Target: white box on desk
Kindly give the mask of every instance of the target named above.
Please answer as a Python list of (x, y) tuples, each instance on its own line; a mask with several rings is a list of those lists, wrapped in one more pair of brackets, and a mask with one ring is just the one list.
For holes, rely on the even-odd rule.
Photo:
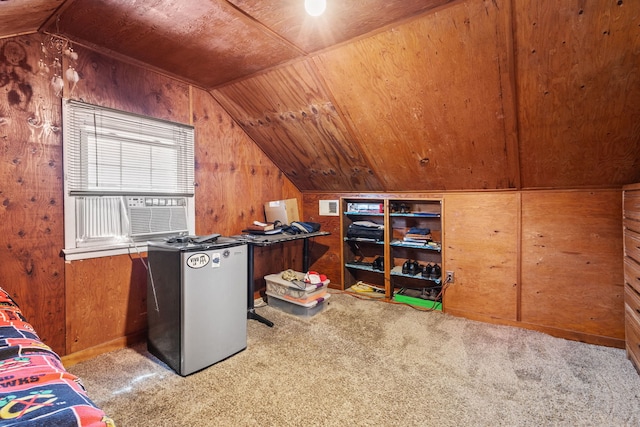
[(277, 221), (288, 225), (295, 221), (300, 221), (298, 209), (298, 204), (297, 199), (288, 199), (284, 200), (280, 200), (267, 202), (264, 206), (265, 216), (266, 221), (270, 223)]

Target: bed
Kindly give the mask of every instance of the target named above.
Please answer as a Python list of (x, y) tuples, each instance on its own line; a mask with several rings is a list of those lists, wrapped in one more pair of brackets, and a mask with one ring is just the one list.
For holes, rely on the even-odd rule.
[(15, 302), (7, 292), (0, 288), (0, 426), (40, 427), (44, 426), (67, 427), (110, 427), (115, 426), (114, 422), (90, 400), (79, 378), (66, 371), (58, 355), (40, 340), (33, 327), (28, 323)]

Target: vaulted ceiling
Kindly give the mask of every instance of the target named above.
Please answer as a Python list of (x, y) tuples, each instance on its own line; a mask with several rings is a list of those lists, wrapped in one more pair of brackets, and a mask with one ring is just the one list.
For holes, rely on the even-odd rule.
[(301, 191), (401, 191), (609, 187), (640, 181), (640, 3), (628, 0), (328, 0), (327, 12), (316, 19), (305, 14), (302, 0), (29, 0), (0, 1), (0, 38), (38, 31), (62, 35), (79, 45), (158, 71), (207, 90)]

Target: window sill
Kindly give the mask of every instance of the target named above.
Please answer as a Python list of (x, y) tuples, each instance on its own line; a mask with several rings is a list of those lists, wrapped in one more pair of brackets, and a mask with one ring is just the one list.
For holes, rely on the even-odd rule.
[(116, 245), (110, 246), (76, 248), (64, 249), (62, 251), (64, 255), (65, 261), (72, 261), (119, 255), (134, 255), (141, 256), (141, 254), (147, 252), (147, 246), (146, 242), (141, 242), (134, 245), (129, 243), (121, 245)]

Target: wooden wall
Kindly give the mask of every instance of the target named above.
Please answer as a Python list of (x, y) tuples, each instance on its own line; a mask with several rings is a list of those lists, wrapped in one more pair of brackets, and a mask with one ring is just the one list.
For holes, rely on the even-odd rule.
[(622, 199), (620, 190), (557, 192), (538, 192), (524, 193), (522, 197), (522, 259), (520, 320), (524, 323), (539, 325), (572, 333), (578, 338), (582, 333), (603, 339), (597, 343), (607, 343), (607, 338), (624, 339), (623, 306), (624, 281), (622, 267)]
[[(624, 324), (622, 254), (622, 202), (620, 189), (605, 190), (559, 190), (483, 192), (405, 193), (406, 197), (442, 197), (444, 209), (443, 255), (444, 269), (455, 271), (455, 283), (446, 290), (444, 301), (445, 311), (450, 314), (487, 322), (530, 328), (561, 337), (598, 344), (620, 347), (624, 346)], [(333, 235), (317, 239), (313, 249), (313, 267), (328, 275), (334, 287), (341, 288), (339, 217), (318, 216), (318, 201), (350, 197), (398, 197), (399, 193), (304, 193), (305, 218), (318, 222)]]
[(514, 25), (516, 85), (518, 96), (518, 120), (521, 180), (523, 188), (560, 188), (621, 186), (640, 180), (640, 102), (640, 75), (637, 71), (640, 65), (640, 2), (617, 0), (516, 0), (515, 5)]
[(446, 195), (444, 202), (444, 258), (445, 269), (455, 271), (455, 283), (447, 290), (445, 301), (447, 312), (470, 317), (467, 312), (475, 315), (516, 321), (518, 317), (518, 290), (520, 218), (520, 194), (515, 192), (506, 193), (459, 193)]
[(0, 285), (12, 294), (28, 318), (33, 320), (44, 342), (57, 350), (65, 350), (65, 313), (64, 262), (59, 256), (63, 240), (63, 218), (62, 167), (60, 103), (49, 88), (49, 79), (38, 75), (39, 40), (30, 36), (0, 41), (0, 143), (2, 147), (0, 154), (0, 192), (2, 199), (0, 210)]
[[(139, 339), (146, 331), (146, 270), (138, 255), (107, 257), (66, 263), (59, 253), (64, 246), (61, 126), (61, 98), (55, 94), (50, 84), (52, 75), (39, 71), (41, 34), (0, 40), (0, 73), (3, 77), (0, 95), (0, 162), (2, 205), (0, 212), (0, 282), (15, 298), (44, 341), (61, 355), (74, 353), (84, 357), (126, 344), (130, 339)], [(65, 96), (104, 106), (194, 125), (196, 130), (196, 232), (202, 234), (216, 231), (228, 235), (239, 233), (247, 223), (262, 216), (262, 205), (265, 201), (301, 197), (300, 193), (256, 146), (207, 92), (153, 72), (123, 63), (92, 51), (75, 46), (79, 58), (74, 65), (80, 76), (80, 81), (75, 88), (65, 87)], [(256, 272), (262, 274), (270, 268), (281, 268), (284, 264), (283, 255), (302, 265), (298, 252), (291, 248), (278, 251), (262, 251)]]

